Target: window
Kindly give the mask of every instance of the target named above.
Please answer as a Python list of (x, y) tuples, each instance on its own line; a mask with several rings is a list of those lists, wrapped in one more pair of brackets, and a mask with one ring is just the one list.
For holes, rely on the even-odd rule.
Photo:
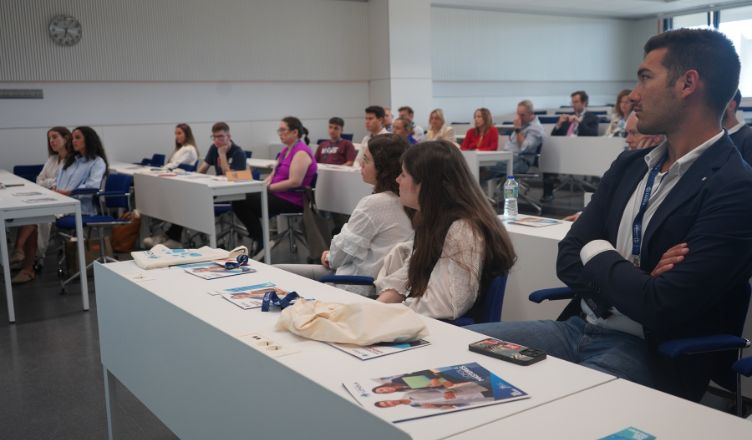
[(733, 43), (740, 58), (741, 63), (740, 82), (739, 88), (743, 97), (748, 97), (752, 96), (752, 7), (737, 8), (727, 9), (720, 11), (720, 24), (718, 30), (726, 35)]
[(701, 28), (713, 28), (710, 26), (708, 26), (708, 12), (703, 12), (701, 13), (697, 13), (684, 15), (674, 16), (673, 19), (673, 29), (686, 28), (698, 29)]

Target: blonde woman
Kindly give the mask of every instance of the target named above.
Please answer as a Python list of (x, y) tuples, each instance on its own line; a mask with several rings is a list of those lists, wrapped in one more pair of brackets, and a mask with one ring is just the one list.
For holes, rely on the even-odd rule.
[(456, 144), (456, 137), (453, 128), (447, 125), (445, 119), (442, 109), (434, 109), (429, 116), (429, 129), (426, 135), (426, 140), (430, 141), (437, 140), (445, 140), (450, 142)]

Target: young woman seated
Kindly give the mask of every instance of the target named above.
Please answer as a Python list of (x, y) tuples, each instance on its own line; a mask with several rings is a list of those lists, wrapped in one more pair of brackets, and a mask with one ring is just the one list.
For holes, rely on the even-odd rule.
[(469, 170), (460, 150), (447, 141), (429, 141), (411, 147), (402, 156), (402, 172), (398, 179), (401, 204), (417, 211), (414, 218), (415, 240), (397, 245), (387, 256), (375, 282), (379, 301), (390, 303), (402, 302), (419, 313), (438, 319), (455, 319), (467, 313), (496, 276), (508, 273), (516, 258), (509, 236)]

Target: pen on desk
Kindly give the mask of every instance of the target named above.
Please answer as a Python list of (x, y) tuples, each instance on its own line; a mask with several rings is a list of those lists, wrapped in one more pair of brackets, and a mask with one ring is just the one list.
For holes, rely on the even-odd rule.
[(24, 186), (24, 183), (12, 183), (6, 184), (0, 183), (0, 189), (4, 188), (17, 187)]

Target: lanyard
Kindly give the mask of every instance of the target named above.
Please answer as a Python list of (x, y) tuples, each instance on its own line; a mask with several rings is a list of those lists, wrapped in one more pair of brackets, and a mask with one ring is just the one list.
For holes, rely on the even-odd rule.
[(632, 261), (636, 266), (640, 267), (640, 258), (642, 234), (642, 221), (649, 202), (656, 176), (667, 159), (667, 155), (665, 155), (650, 171), (642, 198), (639, 210), (633, 222), (632, 229)]
[(262, 302), (261, 312), (269, 312), (272, 306), (275, 306), (281, 309), (283, 309), (290, 305), (292, 305), (299, 296), (296, 292), (293, 291), (288, 293), (286, 296), (280, 299), (274, 290), (270, 290), (265, 293)]

